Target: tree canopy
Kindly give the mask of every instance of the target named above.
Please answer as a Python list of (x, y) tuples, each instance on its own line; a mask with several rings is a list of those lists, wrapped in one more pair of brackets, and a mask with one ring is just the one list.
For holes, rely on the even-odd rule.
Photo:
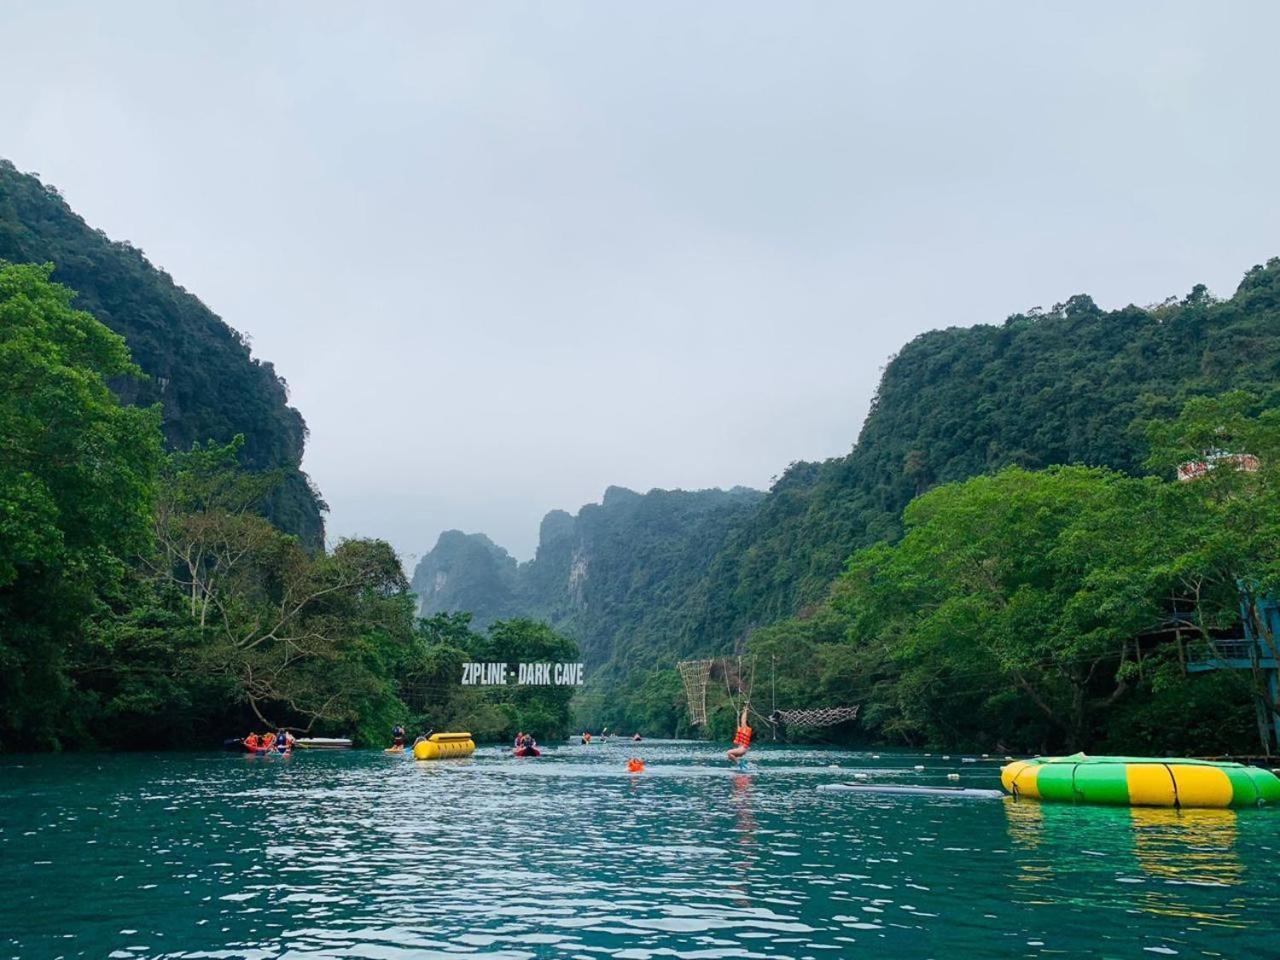
[(0, 419), (0, 664), (0, 743), (48, 743), (62, 722), (58, 714), (70, 695), (65, 669), (84, 622), (100, 596), (120, 583), (130, 558), (150, 548), (151, 510), (162, 453), (158, 410), (122, 406), (107, 386), (111, 378), (139, 376), (122, 339), (85, 312), (72, 309), (72, 292), (49, 281), (51, 267), (0, 265)]

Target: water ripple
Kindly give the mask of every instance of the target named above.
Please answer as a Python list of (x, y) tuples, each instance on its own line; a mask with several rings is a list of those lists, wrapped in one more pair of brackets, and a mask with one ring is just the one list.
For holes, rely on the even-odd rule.
[[(991, 785), (996, 763), (915, 755), (761, 747), (751, 773), (725, 769), (718, 747), (648, 742), (557, 747), (543, 760), (517, 762), (492, 749), (465, 761), (422, 764), (370, 751), (258, 759), (227, 755), (8, 758), (0, 770), (0, 957), (239, 958), (686, 958), (1038, 956), (1271, 956), (1280, 931), (1280, 882), (1272, 866), (1280, 847), (1280, 814), (1269, 811), (1131, 811), (957, 799), (820, 794), (818, 783), (852, 779), (946, 783), (948, 772), (973, 785)], [(644, 774), (626, 774), (625, 759), (634, 752), (646, 758)]]

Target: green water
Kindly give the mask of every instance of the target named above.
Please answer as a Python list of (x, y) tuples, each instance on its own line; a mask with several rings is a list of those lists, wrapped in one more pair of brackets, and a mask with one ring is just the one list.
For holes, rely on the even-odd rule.
[[(865, 769), (876, 781), (945, 783), (946, 771), (957, 771), (966, 785), (994, 785), (996, 763), (760, 747), (750, 773), (730, 771), (713, 746), (645, 742), (558, 746), (540, 760), (511, 760), (492, 747), (465, 761), (422, 763), (374, 752), (300, 754), (284, 759), (205, 754), (0, 757), (0, 957), (368, 958), (451, 957), (894, 957), (1275, 957), (1280, 951), (1280, 811), (1137, 811), (920, 796), (856, 796), (815, 791)], [(648, 761), (644, 774), (626, 774), (624, 761), (634, 752)]]

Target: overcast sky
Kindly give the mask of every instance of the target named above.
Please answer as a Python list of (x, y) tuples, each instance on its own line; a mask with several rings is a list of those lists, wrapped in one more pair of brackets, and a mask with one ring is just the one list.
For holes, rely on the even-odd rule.
[(844, 454), (854, 442), (884, 362), (908, 339), (930, 328), (1000, 321), (1009, 313), (1088, 291), (1104, 306), (1154, 302), (1203, 282), (1228, 295), (1248, 266), (1280, 253), (1279, 3), (918, 4), (788, 3), (63, 3), (41, 0), (0, 7), (0, 154), (57, 186), (89, 223), (134, 244), (253, 341), (256, 354), (275, 362), (312, 431), (304, 465), (331, 503), (330, 537), (359, 533), (389, 538), (411, 562), (447, 527), (488, 533), (523, 559), (532, 554), (542, 513), (597, 500), (605, 487), (766, 486), (790, 461)]

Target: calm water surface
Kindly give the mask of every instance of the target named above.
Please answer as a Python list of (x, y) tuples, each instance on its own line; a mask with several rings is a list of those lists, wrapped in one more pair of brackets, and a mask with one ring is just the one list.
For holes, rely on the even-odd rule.
[[(511, 760), (492, 747), (465, 761), (422, 763), (369, 751), (264, 758), (211, 754), (0, 758), (0, 957), (362, 958), (459, 957), (798, 957), (1277, 957), (1280, 950), (1280, 811), (1133, 811), (929, 797), (877, 797), (818, 793), (815, 787), (865, 772), (877, 781), (942, 783), (952, 770), (968, 785), (995, 785), (996, 763), (949, 758), (761, 747), (750, 773), (731, 772), (711, 745), (648, 742), (559, 746), (540, 760)], [(643, 775), (626, 774), (624, 761), (635, 752), (649, 763)]]

